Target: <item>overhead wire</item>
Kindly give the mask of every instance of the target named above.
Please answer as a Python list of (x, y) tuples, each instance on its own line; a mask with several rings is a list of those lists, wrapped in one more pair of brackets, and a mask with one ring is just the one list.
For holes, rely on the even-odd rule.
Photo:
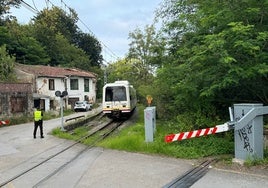
[[(107, 49), (106, 53), (110, 53), (110, 57), (115, 59), (117, 59), (115, 60), (120, 59), (119, 56), (116, 55), (105, 43), (100, 40), (99, 41), (103, 47), (103, 48)], [(80, 22), (89, 32), (89, 33), (97, 39), (98, 38), (94, 33), (88, 26), (89, 25), (85, 24), (78, 16), (78, 21), (80, 21)], [(64, 5), (65, 9), (67, 7), (69, 10), (71, 14), (71, 10), (72, 8), (67, 5), (63, 0), (60, 0), (62, 5)], [(45, 0), (53, 6), (56, 6), (49, 0)], [(103, 61), (108, 63), (108, 61), (104, 59), (105, 60)]]
[(39, 11), (35, 4), (34, 0), (32, 0), (34, 6), (37, 11), (39, 12)]
[[(103, 48), (104, 55), (106, 55), (106, 53), (111, 56), (109, 57), (116, 60), (120, 59), (105, 43), (100, 40), (99, 41)], [(34, 0), (32, 0), (33, 6), (32, 6), (23, 0), (20, 0), (23, 6), (27, 9), (35, 14), (41, 13), (40, 12), (37, 7)], [(89, 32), (89, 33), (97, 39), (96, 35), (93, 32), (88, 26), (89, 25), (85, 24), (78, 16), (78, 20)], [(50, 3), (51, 6), (52, 4), (52, 7), (57, 7), (54, 3), (49, 0), (45, 0), (45, 2), (48, 9)], [(62, 0), (60, 0), (61, 2), (65, 7), (65, 8), (67, 7), (70, 12), (71, 15), (72, 11), (72, 8), (71, 8)], [(102, 59), (108, 64), (111, 63), (105, 58), (106, 59)]]
[(38, 9), (37, 9), (33, 7), (29, 4), (22, 0), (20, 0), (22, 4), (22, 6), (23, 6), (27, 9), (34, 13), (35, 14), (39, 13)]

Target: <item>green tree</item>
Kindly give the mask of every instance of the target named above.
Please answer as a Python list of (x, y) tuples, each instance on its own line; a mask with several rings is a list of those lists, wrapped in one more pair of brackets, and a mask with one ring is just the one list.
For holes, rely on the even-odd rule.
[(78, 31), (76, 35), (75, 44), (84, 51), (87, 55), (91, 64), (91, 66), (96, 66), (100, 68), (101, 64), (102, 66), (103, 58), (101, 54), (102, 48), (100, 43), (95, 37), (90, 35), (91, 34), (83, 33)]
[(1, 0), (0, 3), (0, 25), (3, 25), (7, 19), (8, 20), (10, 17), (11, 16), (6, 16), (5, 18), (5, 15), (9, 13), (10, 7), (13, 6), (18, 8), (21, 2), (20, 0), (11, 0), (13, 1), (7, 0)]
[(157, 83), (159, 87), (159, 100), (163, 95), (171, 93), (171, 97), (168, 101), (161, 101), (161, 104), (169, 106), (169, 114), (189, 112), (194, 112), (203, 116), (216, 118), (216, 114), (227, 115), (219, 112), (226, 112), (227, 107), (238, 102), (260, 102), (267, 104), (267, 95), (268, 91), (267, 82), (267, 38), (267, 11), (268, 5), (265, 0), (257, 1), (250, 0), (244, 1), (215, 1), (169, 0), (162, 8), (160, 12), (164, 19), (166, 35), (169, 42), (169, 58), (158, 72)]
[[(51, 59), (50, 64), (53, 66), (76, 66), (85, 70), (89, 70), (89, 67), (94, 66), (98, 66), (102, 63), (101, 50), (101, 46), (97, 39), (92, 36), (88, 34), (82, 33), (78, 28), (76, 24), (78, 20), (77, 15), (74, 10), (70, 10), (72, 14), (67, 15), (63, 10), (56, 7), (51, 8), (53, 9), (45, 9), (33, 19), (33, 23), (34, 31), (33, 35), (45, 48)], [(62, 45), (59, 41), (63, 41)], [(78, 64), (73, 62), (79, 62)]]
[(58, 34), (56, 37), (55, 46), (58, 47), (54, 49), (57, 50), (53, 53), (57, 54), (57, 60), (60, 66), (69, 67), (76, 67), (85, 70), (89, 71), (91, 66), (88, 58), (83, 50), (69, 43), (67, 39), (62, 35)]
[[(66, 39), (68, 43), (70, 43), (73, 35), (73, 30), (76, 30), (76, 24), (75, 26), (76, 18), (77, 17), (71, 18), (68, 19), (72, 21), (66, 21), (67, 17), (64, 12), (60, 9), (56, 7), (52, 8), (54, 9), (48, 10), (50, 9), (45, 9), (40, 12), (33, 20), (32, 24), (33, 30), (32, 34), (46, 49), (47, 53), (52, 61), (49, 62), (51, 66), (56, 66), (60, 65), (61, 62), (62, 64), (62, 57), (66, 55), (67, 54), (59, 54), (60, 50), (62, 49), (58, 49), (57, 42), (57, 35), (61, 35), (62, 36)], [(64, 62), (65, 66), (68, 62)], [(62, 23), (63, 20), (65, 20), (65, 23)]]
[[(141, 103), (142, 101), (145, 105), (146, 95), (152, 94), (152, 89), (151, 85), (153, 81), (153, 76), (152, 74), (148, 74), (147, 70), (143, 67), (141, 62), (137, 59), (132, 59), (130, 60), (126, 58), (117, 61), (107, 66), (104, 71), (104, 77), (106, 74), (107, 78), (106, 81), (109, 83), (119, 80), (127, 80), (133, 85), (137, 92), (137, 96), (139, 99)], [(145, 76), (143, 75), (147, 75), (145, 81)]]
[(9, 51), (9, 53), (15, 55), (16, 59), (16, 62), (26, 64), (32, 64), (36, 65), (38, 64), (42, 65), (46, 65), (49, 63), (50, 59), (47, 54), (45, 48), (33, 37), (32, 36), (32, 30), (33, 28), (27, 25), (20, 25), (15, 21), (17, 20), (13, 20), (6, 24), (6, 28), (9, 30), (6, 30), (7, 34), (10, 38), (7, 42), (7, 47)]
[(4, 26), (0, 26), (0, 46), (5, 45), (3, 44), (7, 45), (11, 43), (12, 41), (11, 35), (10, 34), (8, 28)]
[(165, 52), (165, 45), (164, 41), (156, 31), (154, 25), (147, 26), (149, 25), (147, 25), (144, 29), (144, 31), (138, 28), (134, 30), (135, 31), (129, 33), (129, 38), (131, 41), (129, 45), (129, 49), (127, 57), (132, 61), (134, 60), (134, 61), (138, 60), (138, 65), (137, 65), (141, 70), (145, 70), (141, 76), (143, 76), (145, 82), (148, 75), (154, 72), (157, 67), (160, 66), (164, 58), (163, 59)]
[[(76, 24), (78, 20), (78, 18), (77, 13), (73, 10), (71, 8), (71, 14), (68, 14), (63, 10), (58, 7), (54, 7), (50, 9), (44, 8), (39, 14), (32, 19), (33, 22), (36, 27), (36, 32), (38, 32), (37, 34), (42, 36), (47, 33), (49, 38), (50, 37), (59, 33), (62, 35), (71, 43), (73, 43), (78, 29), (78, 27)], [(46, 28), (43, 33), (42, 34), (42, 30)]]
[(13, 70), (15, 61), (15, 57), (10, 56), (7, 51), (6, 49), (6, 45), (2, 45), (1, 47), (0, 45), (0, 80), (5, 82), (6, 81), (10, 81), (14, 80), (13, 74)]

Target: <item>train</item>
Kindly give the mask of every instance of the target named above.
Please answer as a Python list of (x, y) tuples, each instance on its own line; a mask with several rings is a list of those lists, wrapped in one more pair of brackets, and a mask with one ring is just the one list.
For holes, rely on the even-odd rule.
[(137, 104), (137, 100), (136, 91), (132, 85), (126, 80), (122, 80), (120, 81), (116, 81), (113, 83), (108, 83), (104, 85), (103, 90), (103, 104), (102, 102), (103, 108), (102, 110), (104, 114), (106, 114), (109, 118), (113, 119), (116, 119), (129, 118), (135, 109)]

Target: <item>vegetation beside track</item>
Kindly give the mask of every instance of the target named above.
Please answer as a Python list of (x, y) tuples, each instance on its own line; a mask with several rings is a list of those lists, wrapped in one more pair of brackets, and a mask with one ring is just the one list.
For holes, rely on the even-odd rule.
[[(12, 125), (16, 125), (30, 122), (33, 122), (33, 115), (25, 114), (20, 116), (15, 116), (8, 118), (5, 119), (9, 119), (10, 123), (10, 124), (6, 126)], [(56, 111), (47, 111), (49, 112), (44, 112), (44, 117), (43, 115), (44, 120), (48, 120), (58, 118), (60, 117), (60, 113)], [(70, 114), (74, 113), (74, 111), (69, 109), (70, 110), (64, 110), (64, 116), (70, 115)]]
[[(189, 131), (183, 121), (179, 122), (174, 120), (169, 122), (165, 121), (157, 120), (156, 123), (157, 130), (154, 136), (154, 142), (145, 142), (144, 115), (143, 117), (144, 107), (140, 106), (138, 108), (138, 118), (136, 122), (124, 128), (120, 131), (118, 131), (106, 139), (98, 143), (97, 146), (111, 149), (122, 150), (132, 152), (136, 152), (166, 156), (187, 159), (197, 159), (207, 157), (214, 157), (222, 161), (222, 163), (229, 165), (234, 157), (234, 141), (233, 132), (230, 131), (223, 133), (185, 140), (179, 142), (167, 143), (164, 142), (164, 137), (171, 133), (178, 133), (182, 131)], [(89, 130), (89, 127), (81, 127), (76, 129), (71, 133), (63, 132), (58, 128), (53, 130), (52, 134), (61, 138), (75, 140), (86, 135)], [(268, 166), (268, 150), (264, 150), (264, 160), (250, 159), (245, 161), (245, 166), (263, 165)], [(85, 144), (89, 143), (88, 139), (85, 143)]]
[(133, 152), (138, 152), (156, 154), (179, 158), (185, 158), (190, 159), (203, 157), (214, 156), (225, 154), (230, 154), (230, 155), (234, 153), (234, 145), (232, 133), (226, 133), (219, 135), (209, 135), (209, 136), (180, 141), (181, 142), (165, 143), (164, 140), (165, 135), (172, 133), (177, 133), (181, 131), (186, 126), (180, 126), (179, 121), (176, 129), (173, 122), (169, 122), (157, 120), (156, 124), (157, 130), (154, 136), (154, 142), (145, 142), (145, 133), (144, 126), (143, 107), (139, 107), (138, 121), (134, 124), (125, 128), (117, 134), (115, 134), (112, 136), (99, 143), (99, 146), (107, 148), (122, 150)]

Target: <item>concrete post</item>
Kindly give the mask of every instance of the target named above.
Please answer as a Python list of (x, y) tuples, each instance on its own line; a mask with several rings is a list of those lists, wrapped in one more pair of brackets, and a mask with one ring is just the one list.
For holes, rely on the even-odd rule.
[(154, 133), (156, 130), (156, 107), (147, 107), (144, 111), (145, 130), (145, 141), (148, 142), (153, 142), (154, 137)]

